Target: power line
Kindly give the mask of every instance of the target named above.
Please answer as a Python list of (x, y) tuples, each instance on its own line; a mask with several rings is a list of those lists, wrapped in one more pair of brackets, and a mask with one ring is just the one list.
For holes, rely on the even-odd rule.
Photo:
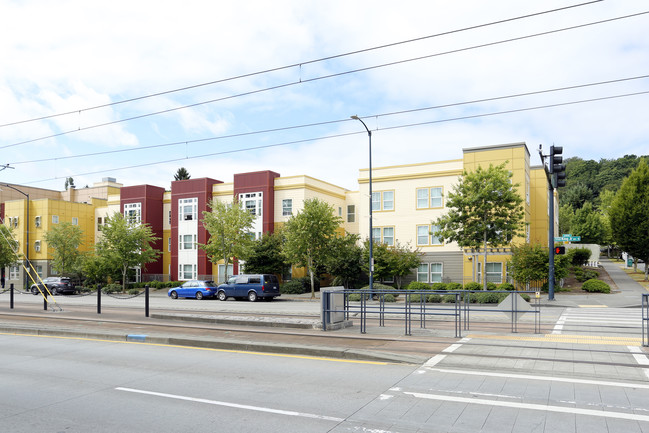
[(349, 52), (306, 61), (231, 77), (169, 90), (109, 103), (56, 114), (23, 120), (0, 125), (0, 127), (10, 126), (83, 112), (136, 101), (183, 91), (190, 90), (202, 87), (255, 76), (330, 60), (401, 45), (420, 41), (433, 38), (491, 26), (542, 15), (562, 11), (601, 2), (604, 0), (594, 0), (587, 2), (539, 12), (505, 19), (463, 28), (387, 44), (377, 46)]
[[(137, 151), (195, 143), (236, 138), (247, 136), (298, 129), (335, 124), (348, 121), (349, 118), (297, 125), (219, 136), (209, 137), (191, 140), (184, 140), (141, 147), (106, 151), (75, 155), (63, 156), (33, 160), (14, 162), (9, 163), (8, 165), (14, 165), (52, 161), (85, 157)], [(485, 98), (439, 105), (385, 113), (374, 114), (366, 117), (385, 117), (404, 114), (443, 108), (448, 108), (479, 103), (495, 101), (562, 91), (573, 90), (583, 88), (649, 78), (649, 74), (640, 76), (628, 77), (610, 80), (567, 86), (551, 89), (540, 90), (495, 97)]]
[[(638, 92), (574, 101), (503, 111), (465, 116), (430, 121), (399, 125), (381, 128), (376, 128), (375, 131), (381, 131), (408, 128), (441, 123), (501, 115), (565, 106), (586, 103), (608, 100), (640, 95), (649, 94), (649, 91)], [(311, 138), (272, 144), (204, 154), (171, 159), (167, 160), (114, 168), (74, 174), (66, 176), (80, 176), (138, 168), (163, 164), (191, 159), (204, 158), (213, 156), (257, 150), (319, 140), (324, 140), (365, 133), (366, 132), (359, 132), (345, 133)], [(34, 181), (26, 183), (29, 184), (50, 181), (60, 179), (57, 177)]]
[(196, 103), (144, 114), (86, 127), (76, 129), (2, 146), (0, 148), (1, 149), (17, 146), (86, 130), (102, 127), (176, 111), (222, 101), (269, 91), (322, 80), (371, 70), (396, 65), (467, 51), (475, 49), (498, 45), (561, 32), (610, 22), (642, 15), (649, 14), (649, 11), (637, 13), (558, 29), (478, 45), (432, 54), (351, 70), (322, 76), (309, 79), (296, 81), (219, 98)]

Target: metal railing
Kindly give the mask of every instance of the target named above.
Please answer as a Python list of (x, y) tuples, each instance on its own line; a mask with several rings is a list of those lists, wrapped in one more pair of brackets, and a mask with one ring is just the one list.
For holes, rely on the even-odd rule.
[(642, 307), (641, 305), (642, 313), (642, 345), (645, 347), (649, 346), (649, 293), (645, 293), (647, 294), (642, 294)]
[[(518, 332), (518, 320), (523, 313), (534, 313), (534, 333), (541, 333), (540, 308), (540, 298), (531, 299), (531, 304), (517, 296), (512, 297), (511, 304), (497, 308), (473, 304), (472, 299), (476, 299), (478, 293), (499, 294), (528, 294), (536, 292), (524, 291), (462, 291), (401, 290), (373, 291), (371, 301), (369, 291), (347, 290), (323, 290), (321, 294), (322, 300), (322, 329), (326, 331), (333, 323), (330, 319), (337, 315), (348, 321), (352, 314), (359, 317), (361, 334), (367, 333), (367, 317), (378, 319), (378, 325), (383, 328), (387, 317), (403, 321), (405, 335), (412, 335), (412, 321), (418, 321), (420, 328), (425, 329), (434, 316), (444, 317), (453, 319), (456, 338), (462, 338), (462, 330), (469, 330), (472, 312), (504, 313), (510, 315), (512, 333)], [(446, 300), (444, 304), (429, 301), (429, 295), (438, 295)], [(386, 302), (387, 296), (401, 297), (404, 302)], [(353, 294), (360, 300), (349, 302)], [(339, 297), (337, 303), (333, 297)]]

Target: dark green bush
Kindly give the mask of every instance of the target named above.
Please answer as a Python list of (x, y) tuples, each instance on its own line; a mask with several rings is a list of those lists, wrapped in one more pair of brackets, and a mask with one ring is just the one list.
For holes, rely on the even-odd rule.
[(580, 282), (584, 282), (591, 279), (596, 279), (599, 277), (599, 273), (596, 271), (591, 269), (587, 269), (579, 267), (574, 267), (573, 270), (575, 277), (576, 280)]
[(506, 293), (494, 293), (484, 292), (482, 293), (472, 294), (477, 298), (476, 301), (478, 303), (484, 304), (495, 303), (499, 303), (509, 295)]
[(396, 302), (396, 297), (392, 294), (388, 294), (390, 293), (383, 295), (384, 302)]
[(466, 284), (465, 283), (464, 289), (467, 290), (472, 290), (476, 291), (478, 290), (482, 290), (482, 285), (476, 282), (470, 282)]
[(130, 295), (138, 295), (140, 293), (140, 289), (134, 288), (130, 289), (129, 289), (127, 293)]
[(591, 255), (591, 250), (584, 248), (579, 248), (575, 249), (570, 249), (568, 253), (570, 256), (572, 264), (576, 266), (581, 266), (585, 265), (588, 261)]
[(433, 283), (432, 286), (432, 290), (435, 291), (444, 291), (448, 290), (448, 288), (446, 284), (444, 283)]
[(454, 282), (450, 283), (446, 283), (446, 290), (449, 291), (455, 291), (462, 290), (462, 284)]
[[(387, 285), (379, 283), (373, 283), (373, 290), (376, 291), (394, 291), (395, 289), (394, 287)], [(369, 291), (369, 285), (367, 285), (363, 287), (362, 286), (361, 290)]]
[(515, 289), (514, 285), (506, 282), (499, 285), (497, 290), (498, 290), (505, 291), (503, 290), (510, 291), (514, 291)]
[(589, 279), (583, 283), (582, 288), (585, 291), (593, 293), (593, 292), (604, 293), (610, 293), (610, 286), (606, 283), (600, 280), (596, 279)]
[(495, 283), (491, 282), (487, 282), (487, 290), (491, 291), (496, 290), (497, 290), (498, 286)]
[(302, 294), (306, 293), (310, 291), (307, 285), (306, 287), (300, 279), (294, 279), (284, 283), (280, 287), (280, 293), (285, 294)]
[(455, 303), (456, 301), (456, 295), (448, 294), (450, 295), (443, 295), (442, 298), (443, 302), (446, 303)]
[(427, 302), (430, 303), (441, 303), (442, 301), (442, 296), (438, 294), (431, 294), (427, 296)]
[(431, 285), (426, 283), (416, 281), (412, 281), (414, 282), (409, 283), (406, 289), (409, 290), (423, 291), (424, 290), (431, 290)]
[[(361, 293), (353, 293), (348, 295), (348, 300), (351, 302), (360, 302), (361, 300)], [(367, 300), (369, 299), (369, 295), (367, 294), (365, 294), (365, 299)]]
[(410, 295), (410, 302), (413, 303), (420, 303), (421, 301), (421, 295), (419, 294), (414, 294)]
[(107, 293), (118, 293), (122, 291), (122, 286), (119, 284), (109, 284), (103, 287), (102, 288), (102, 292)]

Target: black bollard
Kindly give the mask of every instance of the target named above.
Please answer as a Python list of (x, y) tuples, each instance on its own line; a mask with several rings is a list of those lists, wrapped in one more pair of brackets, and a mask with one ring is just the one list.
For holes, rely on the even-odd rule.
[(101, 314), (101, 285), (98, 284), (97, 287), (97, 314)]
[(14, 307), (14, 285), (12, 282), (10, 285), (10, 309), (13, 309)]
[(145, 285), (145, 317), (149, 317), (149, 285)]
[(48, 302), (47, 297), (47, 287), (44, 287), (43, 293), (44, 297), (44, 311), (47, 311), (47, 306)]

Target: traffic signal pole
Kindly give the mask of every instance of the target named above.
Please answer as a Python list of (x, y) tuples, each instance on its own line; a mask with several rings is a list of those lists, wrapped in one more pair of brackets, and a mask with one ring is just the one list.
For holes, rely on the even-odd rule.
[(539, 153), (545, 170), (548, 183), (548, 196), (549, 224), (548, 237), (549, 259), (548, 286), (548, 300), (552, 301), (556, 299), (554, 297), (555, 285), (555, 271), (554, 260), (555, 256), (554, 243), (554, 222), (555, 218), (554, 195), (554, 190), (559, 187), (566, 186), (565, 177), (566, 179), (565, 166), (562, 164), (563, 160), (562, 156), (563, 151), (562, 146), (550, 146), (549, 167), (545, 165), (545, 157), (542, 152), (542, 146), (539, 146)]

